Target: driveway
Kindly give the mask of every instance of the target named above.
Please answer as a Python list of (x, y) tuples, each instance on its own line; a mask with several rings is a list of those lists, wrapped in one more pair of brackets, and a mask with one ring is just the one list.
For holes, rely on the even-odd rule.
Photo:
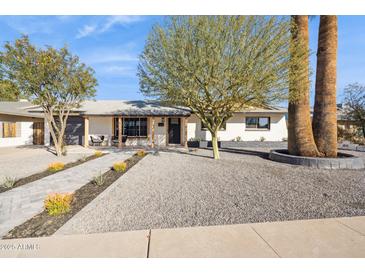
[(67, 147), (67, 156), (58, 157), (49, 151), (48, 151), (46, 147), (40, 146), (22, 146), (20, 147), (10, 147), (0, 148), (0, 180), (6, 176), (21, 178), (43, 171), (47, 168), (49, 163), (57, 161), (65, 163), (76, 161), (86, 155), (91, 155), (95, 150), (85, 148), (81, 146), (71, 146)]
[(216, 161), (211, 158), (211, 151), (199, 150), (190, 154), (171, 152), (160, 152), (158, 156), (150, 155), (141, 161), (75, 216), (59, 230), (57, 234), (73, 234), (177, 227), (234, 224), (274, 221), (365, 215), (365, 170), (320, 170), (274, 162), (267, 159), (267, 153), (263, 151), (240, 149), (230, 149), (229, 152), (221, 152), (221, 160)]

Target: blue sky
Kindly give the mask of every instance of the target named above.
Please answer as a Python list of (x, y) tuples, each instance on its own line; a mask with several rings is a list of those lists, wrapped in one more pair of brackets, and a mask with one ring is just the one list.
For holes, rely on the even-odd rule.
[[(139, 55), (143, 48), (145, 40), (152, 26), (163, 21), (163, 17), (157, 16), (0, 16), (0, 44), (3, 45), (5, 41), (13, 41), (22, 34), (27, 34), (33, 43), (39, 46), (50, 45), (58, 48), (67, 44), (73, 53), (79, 55), (81, 60), (95, 69), (99, 85), (98, 88), (97, 99), (142, 99), (143, 97), (140, 93), (136, 73)], [(340, 16), (338, 20), (339, 43), (338, 48), (338, 80), (337, 84), (339, 101), (341, 100), (344, 87), (349, 83), (358, 82), (365, 84), (365, 37), (363, 33), (365, 25), (365, 16)], [(315, 73), (316, 60), (315, 55), (318, 37), (319, 15), (310, 19), (310, 47), (312, 51), (311, 60), (312, 69)], [(311, 95), (313, 102), (314, 88), (314, 73), (313, 74)]]

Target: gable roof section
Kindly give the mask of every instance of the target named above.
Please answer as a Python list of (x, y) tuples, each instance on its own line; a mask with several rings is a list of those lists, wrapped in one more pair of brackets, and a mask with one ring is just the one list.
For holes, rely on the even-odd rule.
[(10, 102), (8, 101), (0, 101), (0, 114), (29, 117), (40, 118), (44, 118), (43, 114), (38, 112), (33, 112), (38, 109), (38, 106), (36, 106), (27, 101)]

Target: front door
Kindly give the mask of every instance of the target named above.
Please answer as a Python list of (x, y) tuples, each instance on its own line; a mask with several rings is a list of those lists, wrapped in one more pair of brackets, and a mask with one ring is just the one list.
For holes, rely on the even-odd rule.
[(33, 144), (36, 145), (44, 145), (44, 122), (34, 122), (33, 125)]
[(180, 144), (180, 118), (169, 118), (168, 121), (168, 130), (169, 140), (169, 144)]

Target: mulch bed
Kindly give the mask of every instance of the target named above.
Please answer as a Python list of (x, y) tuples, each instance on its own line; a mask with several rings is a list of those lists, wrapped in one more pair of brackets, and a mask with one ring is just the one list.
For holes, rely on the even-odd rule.
[(126, 160), (127, 167), (125, 172), (117, 172), (111, 169), (103, 174), (105, 180), (104, 184), (99, 186), (94, 183), (94, 181), (91, 181), (74, 192), (73, 200), (71, 204), (71, 209), (68, 213), (57, 216), (49, 216), (46, 210), (36, 215), (22, 224), (14, 228), (5, 235), (3, 239), (23, 238), (34, 237), (40, 237), (49, 236), (53, 234), (77, 213), (101, 193), (131, 168), (145, 156), (138, 156), (136, 154)]
[(50, 171), (47, 169), (44, 171), (34, 174), (31, 175), (17, 180), (13, 187), (9, 188), (4, 187), (0, 185), (0, 193), (10, 190), (15, 188), (35, 181), (56, 173), (67, 169), (87, 162), (88, 161), (96, 159), (105, 155), (107, 154), (103, 154), (100, 156), (92, 155), (87, 157), (84, 159), (80, 159), (74, 162), (69, 163), (65, 164), (64, 168), (62, 170), (56, 171)]

